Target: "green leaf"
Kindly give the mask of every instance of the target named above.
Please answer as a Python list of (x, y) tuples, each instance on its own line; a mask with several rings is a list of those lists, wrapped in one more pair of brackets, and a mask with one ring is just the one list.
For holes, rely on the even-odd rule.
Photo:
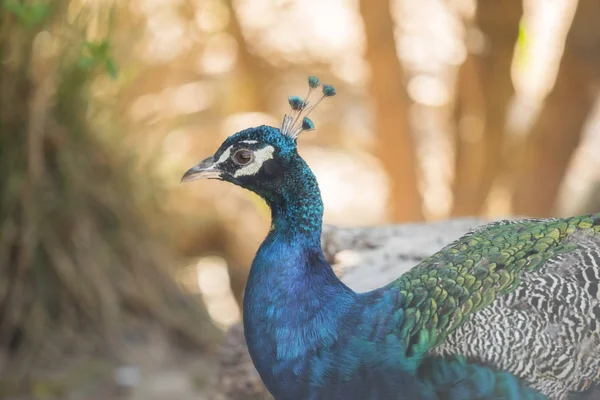
[(95, 63), (95, 61), (93, 58), (86, 56), (82, 56), (78, 61), (78, 66), (84, 69), (88, 69), (92, 67)]
[(36, 25), (44, 20), (48, 16), (50, 9), (50, 5), (43, 3), (39, 3), (31, 6), (30, 19), (31, 26)]
[(29, 28), (36, 26), (43, 22), (49, 14), (50, 9), (50, 5), (45, 3), (38, 3), (30, 5), (25, 5), (14, 0), (5, 0), (2, 4), (2, 8), (12, 13), (16, 16), (20, 23)]
[(104, 39), (104, 40), (99, 43), (98, 42), (97, 49), (98, 53), (104, 55), (106, 55), (108, 52), (110, 45), (109, 41), (106, 39)]
[(114, 79), (116, 79), (118, 75), (118, 72), (116, 66), (111, 58), (106, 58), (105, 63), (105, 69), (110, 76)]
[(25, 6), (21, 4), (16, 1), (5, 0), (2, 5), (2, 8), (14, 14), (19, 17), (19, 16), (23, 15), (24, 10)]

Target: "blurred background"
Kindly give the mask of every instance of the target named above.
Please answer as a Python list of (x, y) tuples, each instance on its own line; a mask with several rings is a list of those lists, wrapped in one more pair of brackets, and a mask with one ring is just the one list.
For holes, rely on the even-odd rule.
[(306, 93), (306, 76), (315, 75), (336, 87), (339, 95), (318, 107), (314, 119), (318, 129), (302, 134), (298, 146), (318, 177), (326, 208), (325, 223), (341, 225), (370, 225), (474, 216), (493, 218), (510, 215), (548, 217), (600, 211), (600, 101), (600, 2), (593, 0), (109, 0), (0, 0), (0, 399), (203, 399), (214, 373), (215, 351), (225, 329), (240, 320), (239, 306), (251, 259), (269, 226), (269, 211), (257, 196), (225, 183), (209, 181), (182, 186), (178, 183), (185, 170), (215, 151), (226, 137), (246, 127), (267, 124), (277, 126), (288, 108), (287, 95)]

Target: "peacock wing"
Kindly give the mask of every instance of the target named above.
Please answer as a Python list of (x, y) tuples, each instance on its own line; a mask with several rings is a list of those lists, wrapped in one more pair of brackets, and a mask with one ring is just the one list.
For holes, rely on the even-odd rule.
[(404, 316), (397, 326), (396, 335), (405, 344), (406, 356), (421, 359), (427, 354), (442, 355), (461, 354), (469, 358), (515, 374), (543, 392), (582, 391), (598, 382), (600, 343), (599, 325), (600, 319), (598, 288), (600, 281), (600, 214), (564, 219), (533, 219), (517, 221), (502, 221), (483, 226), (467, 234), (416, 266), (388, 286), (386, 290), (399, 291)]

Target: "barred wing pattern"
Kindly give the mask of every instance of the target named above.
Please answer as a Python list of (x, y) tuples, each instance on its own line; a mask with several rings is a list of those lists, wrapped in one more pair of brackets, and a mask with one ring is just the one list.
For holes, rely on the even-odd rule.
[(409, 346), (423, 348), (419, 333), (424, 329), (430, 333), (426, 339), (431, 347), (428, 354), (445, 356), (460, 354), (470, 361), (507, 371), (523, 379), (528, 385), (553, 399), (566, 399), (570, 392), (581, 392), (600, 382), (600, 312), (598, 286), (600, 282), (600, 214), (566, 219), (532, 219), (517, 221), (502, 221), (483, 226), (469, 233), (418, 265), (393, 283), (404, 295), (405, 311), (401, 337), (405, 337)]

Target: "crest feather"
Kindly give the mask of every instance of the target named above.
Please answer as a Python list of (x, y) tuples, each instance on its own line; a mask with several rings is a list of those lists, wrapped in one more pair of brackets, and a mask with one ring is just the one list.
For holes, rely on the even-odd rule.
[(291, 137), (295, 140), (302, 132), (315, 129), (315, 125), (308, 116), (324, 98), (333, 96), (337, 93), (335, 89), (332, 85), (326, 84), (322, 85), (322, 96), (310, 107), (309, 99), (313, 90), (321, 86), (320, 80), (317, 77), (312, 76), (308, 77), (309, 90), (304, 100), (298, 96), (291, 96), (287, 99), (291, 109), (289, 113), (284, 115), (283, 119), (280, 126), (280, 130), (281, 134)]

